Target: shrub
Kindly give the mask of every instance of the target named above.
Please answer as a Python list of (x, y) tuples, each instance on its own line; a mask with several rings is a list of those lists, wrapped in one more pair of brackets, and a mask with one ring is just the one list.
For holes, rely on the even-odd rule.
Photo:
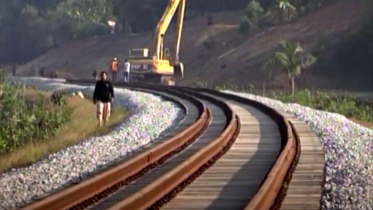
[(312, 107), (314, 107), (312, 95), (310, 91), (306, 89), (307, 90), (301, 91), (299, 93), (292, 97), (290, 95), (291, 100), (295, 102), (299, 103), (305, 106)]
[(4, 82), (7, 76), (7, 72), (3, 69), (0, 68), (0, 84)]
[(214, 39), (210, 37), (206, 37), (202, 42), (202, 44), (205, 48), (210, 49), (212, 49), (215, 45), (216, 44)]
[(255, 85), (253, 84), (249, 84), (248, 86), (248, 90), (251, 91), (255, 91)]
[(71, 110), (67, 107), (65, 103), (61, 103), (58, 105), (53, 104), (51, 100), (40, 93), (37, 98), (32, 100), (26, 99), (25, 94), (25, 86), (13, 86), (4, 82), (2, 85), (3, 93), (0, 99), (0, 153), (8, 152), (18, 147), (31, 142), (43, 140), (55, 134), (56, 131), (65, 123), (70, 119)]
[(199, 81), (196, 83), (196, 87), (199, 88), (207, 88), (207, 82), (206, 81), (204, 82)]
[(65, 89), (61, 90), (58, 90), (53, 92), (51, 96), (51, 100), (54, 104), (59, 105), (63, 105), (61, 104), (65, 105), (66, 103), (66, 95), (67, 97), (70, 93), (71, 95), (70, 91), (69, 91)]
[(245, 17), (244, 17), (242, 18), (241, 19), (239, 25), (239, 32), (242, 34), (246, 34), (250, 32), (251, 30), (255, 28), (255, 25), (251, 22), (249, 18)]
[(245, 13), (243, 17), (241, 19), (239, 25), (239, 32), (244, 34), (249, 33), (252, 29), (256, 28), (258, 22), (260, 18), (262, 18), (264, 14), (264, 10), (263, 9), (257, 1), (253, 0), (251, 1), (250, 1), (246, 9), (245, 8)]
[(372, 115), (373, 105), (360, 105), (356, 103), (356, 98), (351, 96), (345, 95), (332, 95), (322, 92), (317, 91), (313, 97), (311, 93), (308, 89), (299, 91), (293, 96), (289, 94), (282, 92), (275, 92), (271, 93), (270, 97), (287, 103), (296, 103), (313, 108), (330, 112), (338, 113), (344, 115), (349, 118), (353, 118), (364, 121), (373, 123), (373, 113)]
[(254, 0), (250, 1), (246, 9), (245, 10), (245, 15), (252, 23), (256, 25), (259, 19), (263, 16), (264, 12), (263, 8), (261, 7), (260, 3)]

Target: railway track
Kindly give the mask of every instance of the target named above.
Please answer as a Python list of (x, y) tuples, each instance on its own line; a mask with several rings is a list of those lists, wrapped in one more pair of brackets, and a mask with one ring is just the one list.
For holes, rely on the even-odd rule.
[[(128, 157), (119, 164), (97, 175), (92, 178), (25, 207), (24, 209), (160, 209), (279, 209), (286, 195), (287, 187), (300, 157), (300, 142), (299, 135), (296, 130), (281, 113), (258, 102), (206, 89), (196, 89), (181, 87), (170, 87), (147, 84), (116, 84), (128, 88), (158, 94), (180, 104), (186, 111), (186, 116), (178, 128), (149, 147), (142, 149)], [(87, 84), (92, 84), (92, 81), (69, 81), (70, 83)]]

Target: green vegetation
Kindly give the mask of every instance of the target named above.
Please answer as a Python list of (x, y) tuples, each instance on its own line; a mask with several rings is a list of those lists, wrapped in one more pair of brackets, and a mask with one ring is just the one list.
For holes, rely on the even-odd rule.
[[(287, 92), (276, 90), (267, 90), (268, 92), (266, 96), (274, 99), (279, 100), (285, 103), (296, 103), (312, 108), (320, 110), (341, 114), (351, 119), (356, 121), (360, 124), (373, 128), (373, 104), (369, 103), (364, 103), (358, 102), (356, 98), (347, 93), (343, 94), (337, 93), (328, 93), (320, 91), (311, 91), (306, 89), (297, 92), (293, 95)], [(243, 86), (239, 86), (235, 84), (227, 84), (220, 86), (215, 86), (214, 90), (230, 90), (240, 92), (248, 92), (254, 94), (261, 94), (261, 91), (255, 89), (254, 85), (251, 84)]]
[(259, 19), (264, 15), (264, 11), (260, 4), (255, 0), (251, 0), (248, 5), (246, 9), (245, 8), (245, 13), (243, 17), (241, 18), (239, 26), (239, 31), (242, 33), (247, 33), (252, 29), (256, 27)]
[[(153, 30), (157, 24), (167, 5), (170, 0), (51, 0), (45, 1), (35, 0), (0, 0), (0, 63), (14, 63), (27, 62), (53, 48), (65, 43), (76, 39), (105, 34), (109, 34), (111, 30), (107, 23), (108, 20), (116, 21), (116, 32), (125, 33), (136, 33)], [(225, 11), (229, 8), (234, 10), (247, 6), (245, 14), (240, 22), (240, 28), (241, 32), (246, 32), (253, 28), (259, 28), (263, 26), (273, 25), (275, 21), (271, 20), (272, 14), (279, 20), (284, 15), (288, 17), (298, 15), (317, 8), (329, 0), (305, 0), (300, 1), (290, 0), (252, 0), (248, 5), (243, 1), (225, 0), (213, 1), (202, 0), (198, 1), (187, 1), (187, 7), (186, 18), (193, 17), (219, 11)]]
[(46, 1), (32, 0), (23, 1), (19, 0), (0, 0), (0, 63), (11, 63), (28, 61), (50, 49), (59, 45), (64, 42), (79, 38), (107, 33), (111, 33), (106, 22), (110, 19), (114, 19), (112, 12), (112, 0), (84, 0), (80, 1), (72, 0), (50, 0)]
[(55, 10), (51, 10), (47, 12), (47, 16), (51, 22), (56, 32), (61, 33), (61, 29), (64, 30), (64, 26), (68, 26), (69, 36), (74, 38), (78, 38), (85, 37), (98, 34), (102, 34), (108, 31), (107, 20), (116, 20), (112, 14), (112, 0), (86, 0), (82, 1), (70, 0), (65, 1), (60, 1)]
[(331, 0), (304, 0), (300, 1), (294, 0), (251, 0), (245, 10), (244, 14), (240, 20), (239, 25), (239, 33), (246, 34), (253, 29), (261, 28), (275, 25), (281, 23), (287, 22), (291, 20), (296, 17), (307, 14), (307, 13), (320, 7)]
[(120, 107), (115, 107), (112, 111), (111, 117), (106, 126), (97, 130), (96, 107), (90, 100), (82, 99), (78, 97), (67, 97), (69, 92), (57, 91), (53, 93), (39, 91), (19, 85), (12, 85), (5, 82), (5, 76), (0, 69), (0, 169), (0, 173), (15, 167), (24, 166), (32, 163), (42, 158), (47, 155), (76, 144), (90, 137), (106, 134), (116, 125), (124, 120), (130, 114), (127, 110)]
[[(255, 89), (255, 85), (252, 84), (244, 85), (239, 86), (233, 83), (227, 83), (229, 84), (218, 85), (220, 86), (215, 86), (214, 89), (220, 91), (225, 90), (240, 91), (245, 92), (250, 91), (248, 92), (253, 92), (257, 89)], [(204, 83), (197, 83), (197, 88), (199, 84), (206, 84)], [(208, 86), (203, 86), (206, 87)]]
[(1, 83), (0, 88), (0, 153), (9, 152), (17, 148), (26, 144), (47, 139), (54, 135), (62, 125), (70, 120), (71, 114), (71, 110), (66, 105), (66, 100), (62, 100), (59, 105), (53, 103), (45, 94), (40, 93), (34, 94), (32, 98), (27, 94), (28, 90), (23, 86), (19, 85), (15, 86), (7, 83)]
[(290, 95), (283, 92), (274, 92), (270, 94), (271, 98), (287, 103), (297, 103), (309, 107), (317, 109), (335, 113), (339, 113), (349, 118), (363, 121), (373, 123), (373, 105), (362, 104), (358, 104), (356, 98), (348, 95), (326, 94), (328, 93), (316, 91), (313, 95), (310, 90), (305, 90), (299, 91), (294, 95)]
[(284, 41), (279, 44), (282, 48), (282, 52), (276, 52), (273, 56), (267, 63), (265, 67), (266, 69), (270, 69), (270, 75), (273, 69), (280, 69), (286, 72), (288, 76), (291, 81), (292, 91), (293, 96), (295, 92), (295, 80), (294, 82), (295, 77), (300, 76), (302, 69), (310, 66), (316, 62), (316, 58), (309, 54), (305, 54), (302, 48), (299, 43), (291, 43), (287, 41)]
[(98, 35), (109, 34), (111, 29), (107, 21), (116, 21), (116, 31), (122, 33), (136, 33), (148, 30), (153, 30), (165, 8), (169, 0), (159, 0), (155, 1), (149, 0), (48, 0), (44, 1), (36, 0), (0, 0), (0, 63), (15, 63), (26, 62), (44, 53), (50, 49), (57, 47), (66, 42)]
[(5, 70), (1, 69), (0, 70), (0, 86), (1, 88), (1, 84), (4, 83), (7, 76), (7, 72)]
[[(95, 115), (96, 111), (96, 107), (90, 100), (82, 99), (78, 97), (71, 97), (67, 99), (67, 105), (72, 111), (70, 122), (62, 125), (54, 135), (42, 141), (37, 141), (31, 142), (10, 152), (0, 154), (0, 173), (1, 173), (10, 169), (22, 166), (26, 166), (48, 155), (59, 151), (65, 148), (76, 144), (90, 137), (103, 135), (108, 133), (119, 123), (129, 116), (129, 111), (120, 107), (115, 107), (112, 111), (111, 117), (106, 126), (99, 129), (97, 129), (97, 120)], [(29, 94), (35, 94), (35, 91), (31, 91)]]
[(281, 21), (288, 20), (290, 20), (292, 12), (296, 12), (296, 8), (291, 4), (289, 0), (277, 0), (276, 3), (277, 1), (276, 9), (280, 10), (279, 11)]
[(168, 1), (160, 0), (156, 1), (146, 0), (114, 0), (113, 3), (114, 7), (113, 10), (113, 14), (117, 17), (121, 32), (132, 33), (136, 33), (154, 29), (162, 14), (166, 7)]

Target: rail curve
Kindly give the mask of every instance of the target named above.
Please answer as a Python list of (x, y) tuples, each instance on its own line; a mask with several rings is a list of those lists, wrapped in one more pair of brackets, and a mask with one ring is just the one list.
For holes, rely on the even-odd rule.
[[(185, 125), (180, 127), (176, 135), (170, 136), (159, 143), (139, 152), (124, 162), (90, 179), (24, 207), (24, 209), (155, 209), (163, 208), (170, 209), (175, 209), (189, 206), (199, 208), (226, 208), (227, 205), (239, 209), (280, 209), (286, 194), (288, 186), (300, 157), (300, 142), (298, 133), (285, 116), (274, 109), (256, 101), (208, 89), (181, 87), (172, 87), (149, 84), (131, 84), (117, 83), (116, 86), (158, 94), (185, 106), (188, 116), (194, 113), (195, 117)], [(246, 142), (245, 137), (252, 135), (268, 135), (262, 139), (268, 143), (259, 147), (259, 143), (254, 144)], [(201, 183), (217, 183), (216, 188), (206, 189), (204, 197), (196, 193), (201, 190)], [(69, 80), (68, 83), (81, 84), (93, 84), (92, 80)], [(240, 199), (223, 195), (223, 191), (236, 193)], [(216, 193), (213, 189), (221, 189), (221, 199), (216, 203)], [(260, 171), (254, 181), (252, 173), (256, 173), (255, 169)], [(242, 195), (245, 190), (254, 192)], [(240, 176), (232, 176), (239, 171)], [(224, 170), (224, 174), (217, 173)], [(196, 111), (188, 112), (193, 109)]]

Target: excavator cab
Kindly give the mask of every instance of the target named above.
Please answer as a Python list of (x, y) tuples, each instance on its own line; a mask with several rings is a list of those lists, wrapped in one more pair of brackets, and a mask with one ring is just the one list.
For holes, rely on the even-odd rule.
[(129, 56), (127, 60), (131, 63), (131, 70), (130, 72), (132, 80), (144, 82), (148, 82), (167, 85), (175, 85), (176, 81), (180, 81), (184, 75), (184, 65), (180, 62), (175, 62), (170, 50), (168, 48), (164, 49), (159, 60), (156, 56), (149, 56), (149, 50), (145, 48), (146, 49), (134, 49), (129, 51)]
[[(179, 53), (181, 36), (185, 7), (185, 0), (169, 0), (169, 3), (164, 14), (158, 24), (155, 35), (155, 42), (153, 52), (146, 48), (142, 49), (134, 49), (130, 51), (128, 59), (131, 65), (130, 77), (137, 81), (148, 82), (169, 85), (175, 85), (175, 81), (183, 79), (184, 75), (184, 66), (179, 60)], [(176, 38), (175, 56), (173, 58), (171, 52), (168, 48), (163, 49), (163, 38), (177, 9), (179, 10)]]
[(145, 82), (167, 85), (175, 85), (175, 79), (179, 80), (183, 78), (183, 66), (176, 63), (175, 64), (169, 49), (165, 49), (162, 54), (162, 58), (158, 59), (154, 56), (149, 56), (147, 49), (134, 49), (130, 50), (128, 60), (131, 65), (130, 76), (132, 81)]
[(134, 49), (129, 51), (129, 58), (147, 58), (149, 55), (149, 49), (145, 48), (143, 49)]

